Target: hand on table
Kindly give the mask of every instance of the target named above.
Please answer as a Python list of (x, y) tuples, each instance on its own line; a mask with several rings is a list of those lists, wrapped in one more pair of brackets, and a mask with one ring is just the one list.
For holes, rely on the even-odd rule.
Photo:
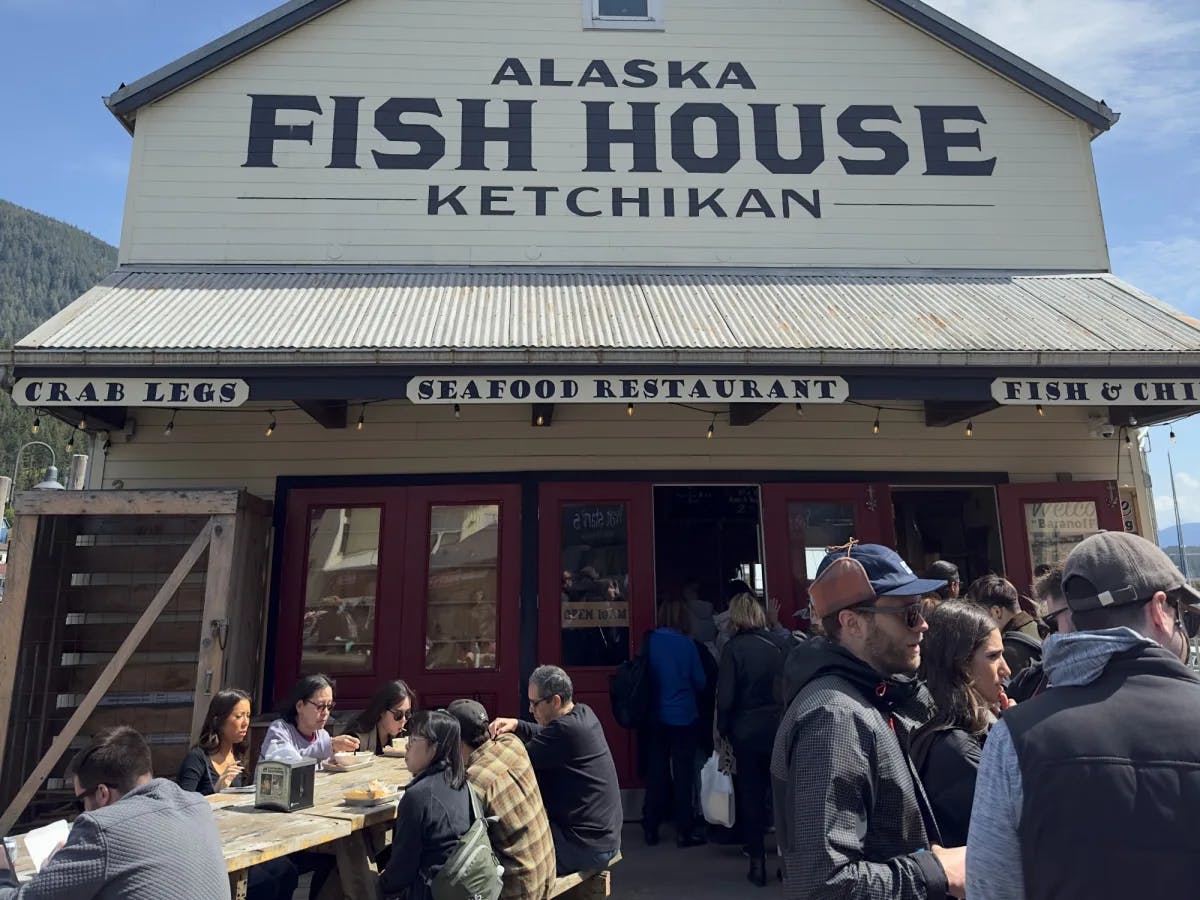
[(501, 735), (514, 732), (517, 728), (518, 720), (511, 718), (496, 718), (489, 724), (489, 734), (493, 739)]
[(345, 753), (357, 751), (360, 745), (359, 741), (354, 735), (340, 735), (332, 738), (332, 748), (335, 753)]

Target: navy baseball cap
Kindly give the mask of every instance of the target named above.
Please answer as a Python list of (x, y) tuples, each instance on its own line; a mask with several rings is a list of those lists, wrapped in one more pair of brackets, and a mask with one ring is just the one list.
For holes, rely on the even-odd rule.
[[(932, 592), (947, 585), (945, 579), (923, 579), (918, 577), (898, 553), (884, 546), (871, 544), (853, 544), (849, 549), (842, 547), (831, 550), (820, 563), (810, 588), (810, 594), (818, 615), (823, 616), (878, 597), (891, 596), (917, 596)], [(849, 565), (853, 566), (852, 572), (840, 572)], [(861, 566), (861, 572), (857, 577), (853, 575)], [(838, 559), (852, 561), (839, 563)]]

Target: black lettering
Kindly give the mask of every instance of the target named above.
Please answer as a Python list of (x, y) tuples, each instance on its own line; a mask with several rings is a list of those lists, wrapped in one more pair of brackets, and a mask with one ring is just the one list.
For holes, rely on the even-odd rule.
[(578, 86), (586, 86), (593, 83), (602, 84), (607, 87), (614, 88), (618, 86), (616, 80), (608, 66), (603, 60), (592, 60), (589, 64), (578, 82)]
[(462, 110), (461, 162), (458, 170), (487, 171), (485, 159), (486, 144), (490, 142), (500, 142), (508, 145), (508, 161), (504, 171), (535, 171), (532, 162), (532, 110), (535, 100), (505, 100), (509, 115), (509, 124), (505, 126), (485, 126), (485, 110), (489, 100), (459, 99)]
[(779, 380), (774, 380), (766, 396), (770, 399), (775, 399), (782, 400), (787, 399), (787, 394), (782, 384)]
[[(737, 116), (723, 104), (711, 103), (684, 103), (671, 115), (671, 134), (672, 158), (686, 171), (692, 173), (724, 173), (729, 171), (740, 159), (740, 140)], [(708, 119), (714, 122), (716, 130), (716, 150), (713, 156), (703, 157), (698, 155), (696, 147), (695, 123), (700, 119)]]
[(1069, 399), (1076, 402), (1088, 400), (1087, 391), (1087, 386), (1085, 382), (1068, 382), (1066, 386)]
[(1148, 385), (1144, 382), (1136, 382), (1134, 385), (1134, 393), (1136, 398), (1140, 401), (1145, 402), (1149, 400)]
[(533, 83), (523, 63), (518, 58), (509, 58), (504, 61), (490, 84), (497, 85), (507, 82), (524, 86), (532, 86)]
[(371, 150), (378, 169), (431, 169), (445, 155), (445, 138), (431, 125), (419, 125), (405, 124), (400, 120), (405, 113), (416, 113), (441, 117), (441, 111), (437, 101), (431, 98), (390, 98), (375, 111), (375, 128), (388, 142), (406, 142), (416, 144), (418, 148), (416, 153), (397, 154)]
[(863, 123), (870, 120), (881, 120), (899, 123), (900, 118), (893, 106), (851, 105), (838, 117), (838, 133), (850, 146), (861, 149), (877, 149), (883, 153), (878, 159), (860, 160), (839, 157), (845, 172), (854, 175), (892, 175), (899, 171), (909, 162), (909, 151), (907, 145), (897, 134), (889, 131), (867, 130), (863, 128)]
[(811, 174), (824, 162), (825, 154), (821, 113), (823, 106), (796, 104), (801, 149), (799, 155), (790, 159), (783, 158), (780, 152), (777, 119), (778, 104), (750, 104), (753, 115), (757, 161), (768, 171), (775, 174)]
[(579, 207), (578, 203), (578, 199), (581, 194), (585, 192), (598, 193), (598, 189), (593, 187), (581, 187), (576, 188), (569, 192), (566, 198), (566, 204), (570, 212), (578, 216), (592, 217), (601, 215), (601, 210), (586, 211)]
[(87, 382), (80, 391), (76, 397), (77, 401), (95, 404), (98, 400), (95, 388), (93, 382)]
[[(819, 389), (821, 399), (829, 400), (833, 398), (833, 387), (836, 382), (832, 380), (824, 379), (818, 379), (815, 382)], [(806, 397), (808, 396), (806, 391), (804, 395)]]
[(547, 208), (547, 198), (549, 193), (559, 191), (559, 187), (527, 186), (522, 191), (535, 193), (535, 216), (545, 216)]
[(170, 399), (172, 403), (182, 403), (187, 401), (189, 393), (188, 385), (184, 383), (176, 382), (170, 384)]
[(684, 379), (662, 379), (667, 388), (667, 394), (669, 399), (676, 399), (680, 398), (682, 388), (684, 384)]
[(664, 217), (675, 217), (675, 199), (674, 188), (663, 188), (663, 213)]
[(762, 395), (758, 388), (756, 381), (747, 379), (742, 381), (742, 395), (743, 399), (761, 399)]
[(611, 399), (615, 399), (615, 395), (612, 390), (610, 381), (606, 379), (596, 379), (594, 395), (596, 399), (606, 398)]
[(796, 379), (792, 379), (793, 389), (793, 395), (794, 399), (809, 399), (809, 385), (807, 381)]
[(418, 382), (418, 398), (424, 400), (428, 400), (432, 398), (433, 394), (433, 379), (426, 379)]
[(473, 380), (469, 380), (464, 386), (459, 395), (459, 399), (466, 400), (480, 400), (482, 396), (477, 383)]
[(820, 190), (813, 190), (811, 200), (805, 197), (799, 192), (792, 189), (783, 189), (782, 194), (783, 218), (791, 218), (791, 205), (794, 201), (804, 208), (812, 217), (817, 219), (821, 218)]
[(211, 404), (215, 393), (213, 385), (209, 383), (201, 383), (196, 385), (193, 391), (193, 398), (197, 401), (204, 404)]
[(736, 84), (744, 89), (756, 89), (756, 86), (745, 67), (739, 62), (729, 62), (718, 79), (716, 86), (719, 90), (730, 84)]
[(513, 398), (520, 400), (524, 400), (530, 395), (531, 387), (528, 381), (521, 379), (517, 379), (510, 385), (510, 393)]
[(482, 186), (481, 191), (481, 200), (480, 209), (481, 215), (487, 215), (510, 216), (515, 215), (515, 210), (509, 209), (500, 209), (496, 208), (496, 203), (508, 203), (511, 199), (508, 193), (515, 189), (510, 186)]
[(751, 213), (757, 213), (763, 215), (767, 218), (775, 218), (776, 214), (760, 190), (754, 189), (748, 189), (744, 196), (734, 217), (739, 218)]
[(725, 189), (716, 189), (701, 201), (698, 188), (689, 188), (689, 217), (699, 217), (700, 213), (706, 209), (711, 210), (716, 217), (727, 217), (727, 214), (717, 201), (718, 196), (723, 193)]
[(638, 383), (636, 379), (627, 379), (620, 379), (621, 387), (621, 397), (624, 399), (634, 399), (638, 397)]
[(657, 84), (658, 80), (657, 74), (654, 70), (654, 64), (651, 60), (635, 59), (626, 62), (624, 68), (625, 78), (622, 82), (623, 86), (642, 88), (651, 87)]
[(49, 402), (69, 402), (70, 400), (65, 384), (60, 382), (52, 382), (50, 385), (50, 391)]
[(552, 59), (540, 59), (540, 86), (572, 86), (571, 80), (556, 80), (555, 75), (555, 61)]
[(724, 399), (728, 399), (732, 398), (734, 391), (734, 381), (731, 379), (716, 379), (714, 384), (717, 394)]
[(357, 154), (359, 123), (359, 106), (364, 97), (335, 96), (331, 98), (334, 102), (333, 134), (331, 160), (327, 168), (358, 169)]
[(644, 397), (648, 399), (656, 398), (659, 394), (659, 385), (657, 381), (653, 379), (646, 379), (642, 385), (642, 392)]
[[(1044, 391), (1046, 399), (1052, 401), (1057, 401), (1061, 399), (1062, 393), (1060, 383), (1051, 381), (1044, 386)], [(1035, 391), (1032, 399), (1037, 399)]]
[(587, 162), (583, 172), (613, 172), (611, 161), (611, 148), (614, 143), (624, 143), (632, 145), (633, 164), (630, 172), (659, 172), (656, 161), (655, 110), (657, 103), (629, 102), (632, 115), (632, 127), (628, 129), (611, 128), (610, 111), (614, 103), (607, 101), (584, 101), (586, 117)]
[[(222, 403), (232, 403), (236, 399), (237, 389), (235, 384), (226, 382), (219, 387), (219, 398)], [(121, 399), (123, 399), (124, 391), (122, 387), (121, 394)]]
[(696, 88), (710, 88), (709, 84), (700, 71), (707, 65), (707, 61), (697, 63), (686, 70), (682, 70), (682, 62), (676, 61), (668, 61), (668, 87), (673, 88), (682, 88), (685, 82), (690, 82)]
[(165, 398), (161, 391), (161, 383), (153, 382), (146, 383), (145, 402), (154, 402), (158, 403), (165, 402)]
[(273, 159), (274, 142), (284, 140), (305, 142), (311, 146), (313, 142), (314, 123), (311, 121), (304, 125), (279, 125), (276, 120), (279, 110), (291, 110), (307, 112), (317, 115), (323, 114), (316, 96), (279, 95), (271, 94), (249, 94), (252, 102), (246, 161), (242, 167), (277, 167)]
[(636, 198), (625, 197), (623, 189), (619, 188), (612, 188), (612, 216), (619, 217), (623, 215), (623, 208), (625, 204), (633, 204), (637, 206), (639, 217), (650, 217), (650, 189), (645, 187), (637, 189), (637, 194)]
[(437, 185), (430, 185), (428, 190), (427, 215), (439, 215), (442, 206), (449, 206), (455, 215), (468, 215), (464, 205), (456, 198), (466, 189), (465, 185), (456, 187), (445, 196), (441, 196), (441, 188)]
[(445, 400), (458, 399), (457, 384), (452, 380), (444, 379), (439, 381), (439, 400)]
[(25, 390), (25, 396), (28, 403), (35, 403), (40, 399), (42, 382), (34, 381), (27, 384)]
[(1155, 393), (1155, 399), (1158, 401), (1176, 401), (1176, 384), (1168, 382), (1154, 382), (1153, 386)]
[(950, 148), (965, 148), (982, 149), (979, 129), (966, 132), (946, 132), (946, 120), (958, 120), (986, 124), (986, 120), (978, 106), (917, 106), (920, 113), (926, 163), (925, 175), (969, 176), (990, 176), (995, 169), (996, 157), (980, 160), (951, 160), (949, 154)]
[(1020, 382), (1016, 381), (1005, 381), (1004, 384), (1006, 397), (1009, 401), (1019, 399), (1020, 393)]
[(548, 379), (540, 379), (534, 385), (534, 392), (538, 398), (543, 400), (550, 399), (555, 393), (553, 382)]
[(503, 398), (505, 391), (505, 382), (502, 380), (488, 380), (489, 392), (489, 399), (498, 400)]
[(692, 399), (710, 399), (710, 394), (702, 381), (698, 380), (693, 383), (688, 395)]
[[(106, 403), (116, 403), (124, 401), (125, 397), (125, 386), (119, 382), (108, 382), (107, 387)], [(234, 398), (230, 396), (230, 401)], [(229, 385), (230, 389), (234, 386)]]

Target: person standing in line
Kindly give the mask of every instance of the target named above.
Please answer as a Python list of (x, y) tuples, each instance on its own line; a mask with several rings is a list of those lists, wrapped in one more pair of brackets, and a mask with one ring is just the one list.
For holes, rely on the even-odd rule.
[(776, 733), (771, 764), (778, 841), (784, 862), (784, 897), (788, 900), (924, 900), (946, 896), (964, 897), (965, 848), (942, 847), (934, 817), (907, 750), (912, 733), (932, 717), (932, 700), (915, 676), (920, 663), (922, 636), (929, 629), (922, 616), (921, 597), (944, 583), (917, 578), (901, 557), (887, 547), (853, 542), (825, 556), (809, 589), (812, 606), (827, 636), (810, 640), (791, 651), (788, 662), (799, 688)]
[(919, 674), (933, 698), (936, 711), (934, 718), (919, 729), (912, 741), (912, 756), (933, 809), (942, 839), (951, 846), (965, 846), (978, 768), (986, 735), (1001, 713), (1012, 704), (1005, 694), (1005, 683), (1010, 673), (1003, 656), (1003, 644), (999, 630), (989, 615), (973, 604), (955, 601), (941, 604), (927, 619), (929, 629), (923, 642)]
[[(1043, 619), (1051, 633), (1069, 634), (1074, 631), (1071, 611), (1063, 594), (1062, 580), (1063, 564), (1059, 563), (1046, 569), (1035, 581), (1033, 587), (1034, 597), (1045, 611)], [(1043, 664), (1040, 659), (1012, 677), (1007, 689), (1007, 694), (1014, 702), (1021, 703), (1044, 691), (1048, 686)]]
[(695, 829), (694, 795), (698, 738), (696, 727), (699, 714), (699, 697), (706, 687), (705, 675), (696, 644), (688, 635), (688, 616), (685, 604), (678, 600), (666, 600), (658, 609), (659, 627), (648, 636), (647, 654), (655, 694), (654, 719), (648, 727), (647, 782), (643, 807), (643, 832), (647, 845), (658, 844), (660, 823), (670, 814), (674, 820), (677, 846), (684, 849), (707, 842)]
[(735, 633), (726, 646), (721, 660), (717, 688), (717, 732), (732, 745), (735, 760), (734, 791), (736, 814), (750, 859), (747, 879), (762, 888), (767, 883), (764, 838), (768, 822), (771, 746), (783, 711), (778, 686), (785, 657), (792, 641), (769, 630), (765, 610), (752, 594), (739, 594), (730, 604), (730, 621)]
[(929, 565), (924, 577), (929, 580), (939, 580), (945, 582), (945, 586), (936, 591), (942, 602), (959, 599), (961, 590), (961, 578), (959, 568), (954, 564), (945, 560), (937, 560)]
[(1021, 608), (1019, 595), (1015, 586), (1005, 578), (992, 574), (976, 579), (968, 589), (967, 599), (987, 610), (1000, 629), (1004, 647), (1004, 655), (1010, 669), (1015, 675), (1042, 659), (1042, 636), (1038, 621)]
[(1191, 653), (1186, 618), (1200, 607), (1200, 596), (1161, 549), (1141, 537), (1123, 532), (1103, 532), (1080, 541), (1064, 562), (1063, 589), (1076, 631), (1048, 638), (1043, 666), (1050, 688), (1007, 712), (988, 737), (980, 767), (968, 839), (967, 896), (991, 900), (1171, 900), (1195, 895), (1197, 862), (1200, 858), (1200, 677), (1184, 663)]

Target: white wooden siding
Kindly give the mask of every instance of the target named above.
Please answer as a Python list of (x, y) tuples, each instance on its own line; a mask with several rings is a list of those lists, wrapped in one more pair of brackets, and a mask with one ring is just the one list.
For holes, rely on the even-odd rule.
[[(668, 0), (666, 32), (583, 31), (576, 1), (354, 0), (139, 112), (121, 253), (122, 263), (585, 264), (950, 267), (1104, 270), (1109, 267), (1086, 126), (865, 0), (815, 0), (811, 2)], [(595, 186), (604, 192), (586, 204), (605, 208), (610, 188), (650, 188), (654, 210), (663, 188), (675, 188), (680, 210), (687, 188), (726, 189), (721, 200), (731, 214), (747, 189), (760, 189), (778, 209), (780, 190), (821, 191), (820, 220), (794, 208), (792, 218), (578, 217), (565, 211), (564, 194), (575, 186)], [(552, 87), (490, 86), (504, 58), (521, 58), (536, 82), (538, 59), (554, 57), (560, 77), (579, 76), (590, 59), (605, 59), (617, 74), (627, 59), (652, 59), (664, 81), (667, 61), (708, 61), (712, 80), (729, 60), (744, 63), (758, 89)], [(504, 121), (503, 99), (535, 99), (533, 172), (503, 172), (505, 147), (489, 144), (486, 159), (491, 171), (458, 171), (458, 98), (491, 98), (488, 122)], [(683, 102), (723, 102), (739, 116), (742, 159), (724, 175), (686, 173), (671, 159), (668, 116)], [(771, 176), (754, 159), (749, 103), (781, 103), (781, 153), (794, 149), (784, 112), (797, 103), (824, 104), (825, 163), (811, 176)], [(370, 150), (407, 151), (412, 145), (386, 144), (374, 130), (373, 111), (385, 98), (437, 97), (443, 114), (436, 127), (446, 137), (446, 156), (430, 171), (378, 170)], [(613, 146), (613, 174), (585, 173), (584, 100), (613, 101), (613, 126), (625, 125), (627, 102), (658, 102), (657, 158), (662, 174), (631, 173), (629, 146)], [(989, 123), (980, 127), (985, 152), (952, 151), (953, 158), (998, 158), (993, 176), (926, 176), (917, 104), (979, 106)], [(836, 157), (867, 158), (872, 152), (850, 150), (837, 134), (836, 119), (847, 104), (893, 104), (904, 121), (895, 128), (910, 148), (910, 163), (896, 176), (847, 176)], [(279, 140), (273, 169), (245, 167), (251, 94), (317, 95), (325, 114), (315, 118), (314, 145)], [(429, 185), (515, 186), (512, 217), (467, 216), (426, 215), (425, 196)], [(334, 95), (361, 96), (357, 170), (329, 170)], [(534, 217), (522, 186), (560, 186), (545, 216)], [(238, 200), (240, 196), (358, 197), (370, 200)], [(835, 204), (980, 203), (977, 207), (840, 206)], [(284, 112), (279, 122), (301, 124), (314, 117)]]
[[(974, 437), (966, 439), (963, 425), (926, 429), (919, 405), (890, 403), (907, 411), (882, 410), (880, 435), (871, 434), (874, 409), (856, 406), (808, 406), (800, 419), (789, 404), (777, 407), (751, 426), (731, 428), (722, 407), (703, 412), (669, 406), (638, 405), (631, 419), (620, 404), (557, 406), (551, 428), (531, 428), (529, 406), (464, 407), (457, 421), (451, 408), (392, 402), (368, 407), (364, 431), (353, 428), (359, 410), (352, 406), (348, 430), (326, 430), (298, 410), (275, 410), (278, 428), (269, 440), (263, 434), (270, 417), (265, 408), (245, 408), (235, 411), (179, 411), (172, 436), (162, 435), (170, 411), (137, 409), (137, 435), (128, 443), (119, 434), (94, 475), (93, 486), (135, 488), (243, 487), (267, 499), (274, 496), (276, 477), (547, 471), (573, 471), (584, 481), (591, 470), (738, 470), (930, 474), (961, 472), (1006, 472), (1013, 482), (1055, 481), (1057, 473), (1068, 472), (1077, 480), (1115, 479), (1116, 443), (1088, 436), (1086, 408), (1056, 408), (1040, 419), (1031, 408), (1003, 408), (974, 419)], [(713, 411), (719, 413), (713, 440), (704, 438)], [(1122, 482), (1130, 478), (1126, 457)]]

